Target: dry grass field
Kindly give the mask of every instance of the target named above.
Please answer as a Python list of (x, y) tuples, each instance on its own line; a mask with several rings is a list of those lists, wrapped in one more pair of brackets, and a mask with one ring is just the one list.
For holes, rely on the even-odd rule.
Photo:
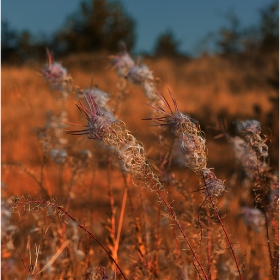
[[(142, 119), (152, 117), (153, 112), (142, 86), (127, 82), (125, 90), (121, 89), (123, 81), (117, 75), (107, 54), (92, 55), (86, 54), (64, 58), (61, 62), (73, 79), (74, 83), (82, 89), (95, 86), (110, 94), (109, 107), (115, 109), (115, 116), (126, 124), (126, 128), (143, 146), (152, 169), (164, 187), (161, 192), (170, 207), (164, 204), (155, 188), (148, 189), (146, 179), (136, 180), (130, 172), (123, 172), (114, 156), (106, 146), (83, 135), (69, 135), (64, 131), (80, 129), (65, 123), (57, 131), (50, 120), (51, 116), (59, 118), (61, 111), (68, 113), (64, 120), (71, 123), (86, 124), (86, 120), (76, 106), (77, 96), (72, 94), (63, 99), (60, 92), (51, 88), (42, 75), (43, 63), (31, 64), (19, 67), (2, 65), (2, 279), (123, 279), (247, 279), (278, 279), (278, 139), (279, 132), (278, 91), (272, 85), (278, 65), (278, 56), (229, 58), (206, 55), (196, 59), (147, 58), (142, 60), (154, 74), (157, 92), (162, 93), (172, 105), (169, 89), (176, 100), (180, 111), (198, 121), (207, 145), (207, 165), (224, 184), (226, 191), (218, 196), (211, 197), (197, 189), (202, 186), (198, 175), (189, 168), (177, 164), (172, 137), (168, 127), (163, 131), (151, 121)], [(246, 167), (238, 162), (230, 141), (237, 134), (236, 127), (237, 121), (259, 120), (262, 127), (261, 139), (267, 144), (269, 156), (265, 158), (266, 164), (264, 170), (254, 169), (258, 174), (251, 177), (246, 176)], [(58, 146), (68, 153), (59, 164), (54, 156), (50, 156), (51, 151)], [(183, 230), (189, 243), (183, 237), (178, 224)], [(117, 269), (111, 258), (118, 264), (122, 272)], [(172, 214), (172, 208), (176, 213), (176, 222)], [(229, 244), (225, 230), (230, 240)]]

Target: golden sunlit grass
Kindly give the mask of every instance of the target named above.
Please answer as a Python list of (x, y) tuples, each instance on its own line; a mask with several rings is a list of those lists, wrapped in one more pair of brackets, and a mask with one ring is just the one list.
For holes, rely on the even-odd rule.
[[(212, 128), (218, 119), (228, 124), (230, 131), (233, 120), (258, 119), (266, 132), (270, 132), (269, 150), (274, 152), (270, 155), (273, 163), (278, 164), (278, 114), (270, 98), (277, 98), (278, 94), (268, 81), (274, 75), (273, 58), (261, 58), (257, 61), (248, 58), (232, 60), (216, 56), (204, 56), (188, 61), (164, 58), (147, 58), (145, 62), (153, 72), (159, 92), (167, 96), (169, 89), (177, 101), (180, 110), (198, 120), (207, 137), (208, 157), (208, 166), (213, 167), (218, 178), (225, 180), (226, 192), (218, 201), (220, 211), (235, 249), (244, 279), (270, 279), (271, 269), (264, 227), (258, 232), (244, 225), (240, 207), (252, 202), (250, 187), (246, 186), (234, 161), (234, 154), (229, 143), (222, 139), (213, 139), (220, 133)], [(118, 263), (128, 278), (145, 279), (198, 279), (196, 270), (193, 266), (193, 257), (176, 228), (169, 229), (173, 221), (162, 219), (164, 212), (158, 205), (156, 195), (139, 186), (127, 176), (129, 200), (124, 202), (125, 182), (117, 164), (109, 160), (108, 151), (85, 137), (67, 135), (67, 150), (71, 159), (67, 164), (58, 167), (47, 157), (43, 171), (44, 187), (59, 206), (68, 207), (69, 212), (83, 224), (109, 249), (117, 242), (119, 246)], [(32, 211), (29, 215), (19, 208), (20, 215), (7, 218), (8, 224), (17, 226), (13, 234), (5, 236), (5, 240), (12, 240), (9, 246), (2, 245), (2, 278), (7, 279), (35, 275), (52, 256), (56, 255), (54, 264), (33, 279), (102, 279), (107, 275), (113, 279), (115, 269), (107, 255), (72, 223), (66, 226), (61, 217), (47, 208), (41, 211)], [(39, 180), (43, 152), (34, 130), (45, 125), (47, 111), (57, 112), (61, 107), (59, 93), (51, 89), (39, 72), (40, 65), (21, 67), (2, 66), (2, 163), (2, 182), (6, 184), (2, 189), (2, 200), (6, 201), (12, 196), (31, 196), (39, 200), (42, 192), (32, 176)], [(169, 199), (198, 254), (210, 279), (239, 279), (233, 259), (220, 227), (215, 217), (210, 218), (200, 193), (196, 192), (200, 181), (190, 170), (171, 164), (168, 174), (161, 174), (160, 178), (165, 184)], [(142, 119), (151, 116), (151, 110), (141, 88), (128, 83), (127, 91), (118, 108), (117, 117), (125, 122), (128, 130), (143, 144), (149, 158), (153, 160), (152, 165), (160, 174), (159, 164), (167, 151), (158, 142), (158, 130)], [(62, 64), (72, 76), (76, 85), (83, 89), (94, 85), (111, 95), (112, 107), (120, 91), (118, 86), (120, 81), (105, 54), (72, 56), (63, 59)], [(75, 97), (71, 96), (65, 104), (69, 122), (86, 123), (75, 105)], [(74, 158), (82, 149), (89, 149), (94, 156), (79, 170)], [(40, 247), (39, 262), (35, 270), (26, 271), (23, 264), (28, 265), (30, 255), (34, 256), (35, 244)], [(119, 223), (122, 231), (119, 242), (115, 240)], [(122, 225), (121, 212), (122, 204), (126, 205)], [(211, 250), (212, 262), (207, 255), (206, 250)], [(270, 230), (271, 241), (277, 233)], [(272, 166), (273, 175), (279, 166)], [(28, 253), (30, 247), (33, 251)]]

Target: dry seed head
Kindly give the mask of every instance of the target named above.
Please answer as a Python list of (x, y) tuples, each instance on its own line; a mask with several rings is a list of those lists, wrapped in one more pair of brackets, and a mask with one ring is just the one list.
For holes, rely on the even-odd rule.
[(90, 150), (86, 149), (82, 150), (79, 152), (79, 157), (84, 160), (86, 160), (92, 158), (92, 154)]
[(48, 111), (47, 114), (46, 128), (55, 130), (58, 129), (65, 129), (67, 120), (67, 113), (66, 111), (62, 111), (57, 114), (59, 115), (53, 115), (53, 113), (52, 111)]
[(98, 140), (102, 142), (106, 134), (106, 131), (110, 129), (110, 126), (117, 120), (110, 112), (101, 110), (96, 103), (91, 95), (84, 95), (88, 108), (80, 102), (76, 104), (79, 110), (84, 113), (84, 115), (87, 121), (86, 125), (78, 125), (86, 128), (82, 130), (72, 131), (67, 131), (67, 133), (74, 135), (87, 135), (89, 139), (94, 139)]
[(102, 143), (105, 147), (115, 155), (117, 160), (118, 160), (123, 171), (131, 174), (133, 178), (142, 180), (148, 188), (154, 188), (155, 184), (160, 190), (162, 187), (157, 176), (153, 172), (150, 165), (147, 161), (145, 151), (141, 143), (137, 141), (135, 137), (129, 133), (124, 123), (116, 119), (113, 115), (108, 112), (103, 112), (98, 106), (91, 95), (85, 96), (84, 94), (88, 107), (87, 109), (82, 103), (77, 104), (78, 108), (84, 113), (88, 123), (84, 126), (86, 129), (75, 131), (68, 131), (66, 132), (75, 135), (87, 135), (88, 138), (97, 140)]
[(233, 147), (234, 152), (236, 161), (241, 164), (242, 167), (247, 177), (251, 180), (253, 180), (257, 175), (258, 177), (258, 171), (261, 171), (265, 169), (266, 165), (266, 163), (258, 158), (256, 151), (250, 145), (250, 144), (243, 139), (237, 136), (233, 138), (231, 138), (231, 142)]
[(155, 101), (161, 104), (161, 100), (155, 92), (156, 88), (154, 82), (154, 77), (152, 73), (146, 65), (143, 64), (139, 66), (134, 66), (129, 69), (129, 72), (126, 77), (130, 82), (136, 85), (140, 85), (143, 87), (145, 94), (147, 97), (151, 102), (155, 102)]
[(265, 141), (260, 135), (256, 134), (250, 139), (250, 143), (253, 149), (258, 157), (262, 157), (264, 158), (268, 157), (268, 147), (265, 143)]
[(97, 103), (98, 107), (104, 110), (108, 111), (109, 109), (107, 105), (107, 101), (108, 102), (110, 98), (110, 94), (101, 90), (96, 87), (92, 88), (89, 88), (85, 90), (84, 89), (83, 95), (87, 95), (86, 96), (90, 94), (96, 103)]
[(108, 112), (102, 112), (101, 110), (101, 114), (91, 118), (88, 121), (88, 133), (89, 138), (93, 139), (97, 139), (101, 141), (102, 142), (104, 142), (104, 140), (111, 129), (111, 126), (116, 120), (114, 116)]
[(67, 70), (59, 63), (55, 62), (50, 65), (47, 65), (43, 71), (42, 70), (43, 75), (48, 82), (50, 82), (53, 87), (57, 89), (63, 89), (64, 85), (64, 82), (67, 76)]
[(252, 226), (255, 231), (260, 231), (261, 227), (264, 226), (264, 216), (262, 212), (259, 209), (246, 207), (242, 207), (241, 214), (242, 212), (243, 219), (246, 226)]
[(192, 135), (197, 135), (201, 132), (198, 126), (197, 125), (198, 122), (190, 117), (191, 116), (186, 115), (179, 111), (173, 113), (170, 121), (173, 122), (174, 127), (176, 132), (182, 134), (186, 133)]
[(246, 153), (244, 154), (250, 153), (249, 149), (245, 141), (241, 138), (237, 136), (232, 138), (231, 139), (231, 143), (233, 147), (235, 154), (235, 156), (238, 161), (242, 161), (244, 153)]
[(185, 166), (190, 168), (191, 169), (195, 172), (199, 172), (200, 171), (204, 168), (206, 168), (207, 162), (207, 158), (205, 150), (205, 141), (201, 136), (195, 137), (191, 135), (186, 134), (184, 135), (183, 135), (179, 138), (177, 138), (174, 145), (175, 148), (174, 153), (176, 160)]
[(247, 163), (248, 161), (255, 164), (256, 165), (258, 161), (257, 157), (253, 152), (245, 141), (241, 138), (237, 136), (233, 138), (231, 138), (231, 141), (235, 155), (236, 160), (241, 163), (244, 167), (246, 166), (250, 166), (252, 165)]
[(54, 89), (62, 91), (66, 89), (67, 85), (67, 81), (71, 78), (67, 75), (67, 70), (59, 63), (53, 61), (53, 57), (51, 53), (47, 50), (47, 58), (48, 62), (44, 70), (43, 68), (42, 73), (46, 80), (51, 84)]
[(112, 56), (113, 62), (119, 76), (126, 79), (133, 84), (142, 86), (144, 90), (145, 94), (150, 101), (155, 102), (155, 101), (161, 104), (161, 100), (155, 92), (156, 88), (154, 81), (154, 77), (152, 71), (144, 64), (139, 65), (135, 65), (134, 61), (127, 52), (124, 52), (118, 56)]
[(48, 111), (47, 114), (46, 128), (53, 134), (52, 141), (56, 148), (60, 148), (63, 145), (67, 144), (67, 138), (66, 140), (64, 131), (66, 126), (67, 119), (67, 115), (66, 111), (62, 110), (57, 116), (53, 115), (52, 111)]
[(237, 127), (238, 131), (242, 134), (254, 152), (256, 153), (257, 157), (261, 157), (265, 158), (268, 157), (268, 147), (265, 143), (267, 139), (267, 137), (266, 136), (261, 134), (261, 123), (255, 120), (248, 120), (246, 121), (240, 121), (237, 123)]
[(205, 168), (206, 168), (207, 164), (206, 141), (199, 127), (193, 121), (189, 116), (185, 115), (178, 111), (174, 116), (173, 120), (174, 126), (175, 134), (179, 140), (181, 147), (183, 155), (185, 158), (185, 165), (191, 169), (195, 172), (198, 172)]
[(66, 151), (62, 149), (51, 149), (50, 151), (50, 155), (54, 162), (59, 165), (65, 163), (68, 155)]
[(50, 145), (50, 140), (49, 129), (45, 127), (36, 127), (35, 129), (34, 127), (34, 132), (35, 132), (39, 141), (41, 145), (44, 150), (48, 150)]
[(144, 81), (143, 85), (145, 93), (145, 94), (150, 101), (151, 99), (151, 102), (158, 101), (158, 102), (161, 101), (158, 97), (156, 93), (155, 94), (156, 88), (154, 82), (155, 81), (151, 81), (148, 80)]
[(167, 108), (167, 109), (162, 108), (158, 103), (156, 107), (150, 106), (158, 112), (164, 114), (164, 116), (160, 117), (147, 118), (147, 120), (154, 120), (158, 125), (163, 126), (170, 126), (173, 133), (176, 137), (176, 141), (175, 144), (180, 145), (181, 149), (181, 154), (175, 147), (175, 153), (179, 158), (179, 162), (190, 168), (195, 172), (199, 172), (206, 167), (207, 163), (207, 151), (205, 143), (206, 141), (203, 133), (200, 129), (200, 127), (197, 121), (179, 111), (176, 100), (173, 97), (171, 93), (170, 94), (175, 110), (174, 112), (168, 102), (163, 95), (157, 93), (158, 97)]
[(132, 136), (126, 128), (124, 123), (120, 121), (115, 121), (106, 132), (103, 139), (103, 142), (106, 146), (110, 150), (115, 154), (118, 160), (123, 171), (130, 173), (133, 177), (138, 179), (143, 177), (143, 171), (147, 166), (147, 161), (144, 149), (142, 145), (138, 142), (134, 136)]
[(126, 77), (130, 82), (136, 85), (142, 85), (146, 82), (150, 82), (154, 80), (153, 74), (152, 73), (146, 65), (142, 64), (143, 65), (137, 66), (136, 65), (130, 68), (128, 73)]
[(113, 63), (115, 68), (116, 68), (117, 72), (118, 75), (123, 78), (129, 73), (129, 69), (135, 65), (135, 63), (134, 61), (126, 51), (117, 56), (112, 56)]
[(219, 196), (225, 189), (225, 187), (222, 181), (215, 176), (214, 172), (207, 168), (203, 168), (200, 174), (201, 188), (202, 190), (203, 188), (206, 197)]
[[(172, 99), (175, 110), (175, 113), (163, 95), (157, 94), (167, 108), (166, 110), (158, 105), (157, 107), (150, 106), (158, 112), (162, 112), (165, 116), (161, 117), (147, 118), (154, 121), (161, 126), (171, 126), (173, 134), (176, 136), (175, 143), (175, 154), (181, 163), (193, 170), (198, 176), (202, 186), (200, 188), (204, 190), (206, 197), (219, 196), (225, 189), (223, 182), (217, 178), (211, 170), (207, 168), (207, 156), (206, 141), (204, 134), (201, 130), (198, 122), (192, 118), (179, 111), (176, 100), (175, 100), (170, 91), (170, 95)], [(178, 147), (178, 146), (180, 146), (180, 152)]]
[(261, 133), (261, 125), (259, 121), (255, 120), (247, 120), (245, 121), (238, 121), (237, 123), (237, 127), (238, 131), (245, 135), (249, 134), (253, 134), (252, 135)]
[[(4, 202), (5, 201), (1, 201), (1, 224), (2, 234), (6, 233), (11, 218), (12, 212), (11, 214), (11, 209), (8, 207), (7, 206)], [(3, 235), (2, 236), (3, 238)]]

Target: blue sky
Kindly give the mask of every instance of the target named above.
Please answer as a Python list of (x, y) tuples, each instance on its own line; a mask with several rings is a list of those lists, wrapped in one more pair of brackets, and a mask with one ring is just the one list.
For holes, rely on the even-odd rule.
[[(228, 23), (227, 16), (229, 13), (233, 13), (239, 18), (241, 27), (246, 27), (258, 24), (260, 17), (260, 9), (265, 7), (273, 1), (270, 0), (121, 0), (126, 12), (135, 19), (137, 39), (135, 48), (136, 52), (141, 51), (149, 52), (153, 50), (157, 36), (167, 30), (173, 31), (177, 40), (181, 41), (180, 50), (183, 52), (193, 54), (197, 52), (199, 44), (209, 32), (215, 32)], [(21, 31), (25, 29), (30, 31), (34, 34), (50, 34), (62, 26), (65, 21), (66, 17), (77, 10), (81, 1), (75, 0), (2, 0), (1, 7), (1, 13), (2, 19), (8, 20), (13, 28)]]

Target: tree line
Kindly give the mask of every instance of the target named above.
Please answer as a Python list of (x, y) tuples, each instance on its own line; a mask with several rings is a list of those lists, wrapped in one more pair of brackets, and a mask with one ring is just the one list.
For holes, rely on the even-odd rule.
[[(57, 57), (67, 55), (73, 53), (107, 51), (111, 53), (120, 50), (120, 43), (124, 43), (128, 50), (132, 50), (135, 45), (136, 37), (135, 29), (136, 25), (135, 20), (125, 12), (124, 8), (119, 1), (95, 0), (88, 0), (81, 2), (78, 10), (67, 18), (63, 27), (48, 38), (37, 38), (27, 30), (19, 32), (12, 28), (8, 20), (1, 19), (1, 40), (2, 62), (15, 62), (24, 61), (29, 58), (41, 59), (45, 57), (46, 46), (55, 52)], [(215, 36), (211, 37), (214, 42), (216, 52), (223, 54), (231, 54), (249, 52), (255, 51), (260, 52), (271, 52), (278, 51), (279, 47), (279, 30), (278, 1), (270, 4), (260, 11), (260, 25), (245, 29), (240, 26), (237, 16), (229, 15), (227, 25), (214, 33)], [(179, 50), (180, 42), (171, 30), (167, 30), (158, 36), (156, 40), (154, 49), (151, 54), (169, 56), (182, 55)]]

